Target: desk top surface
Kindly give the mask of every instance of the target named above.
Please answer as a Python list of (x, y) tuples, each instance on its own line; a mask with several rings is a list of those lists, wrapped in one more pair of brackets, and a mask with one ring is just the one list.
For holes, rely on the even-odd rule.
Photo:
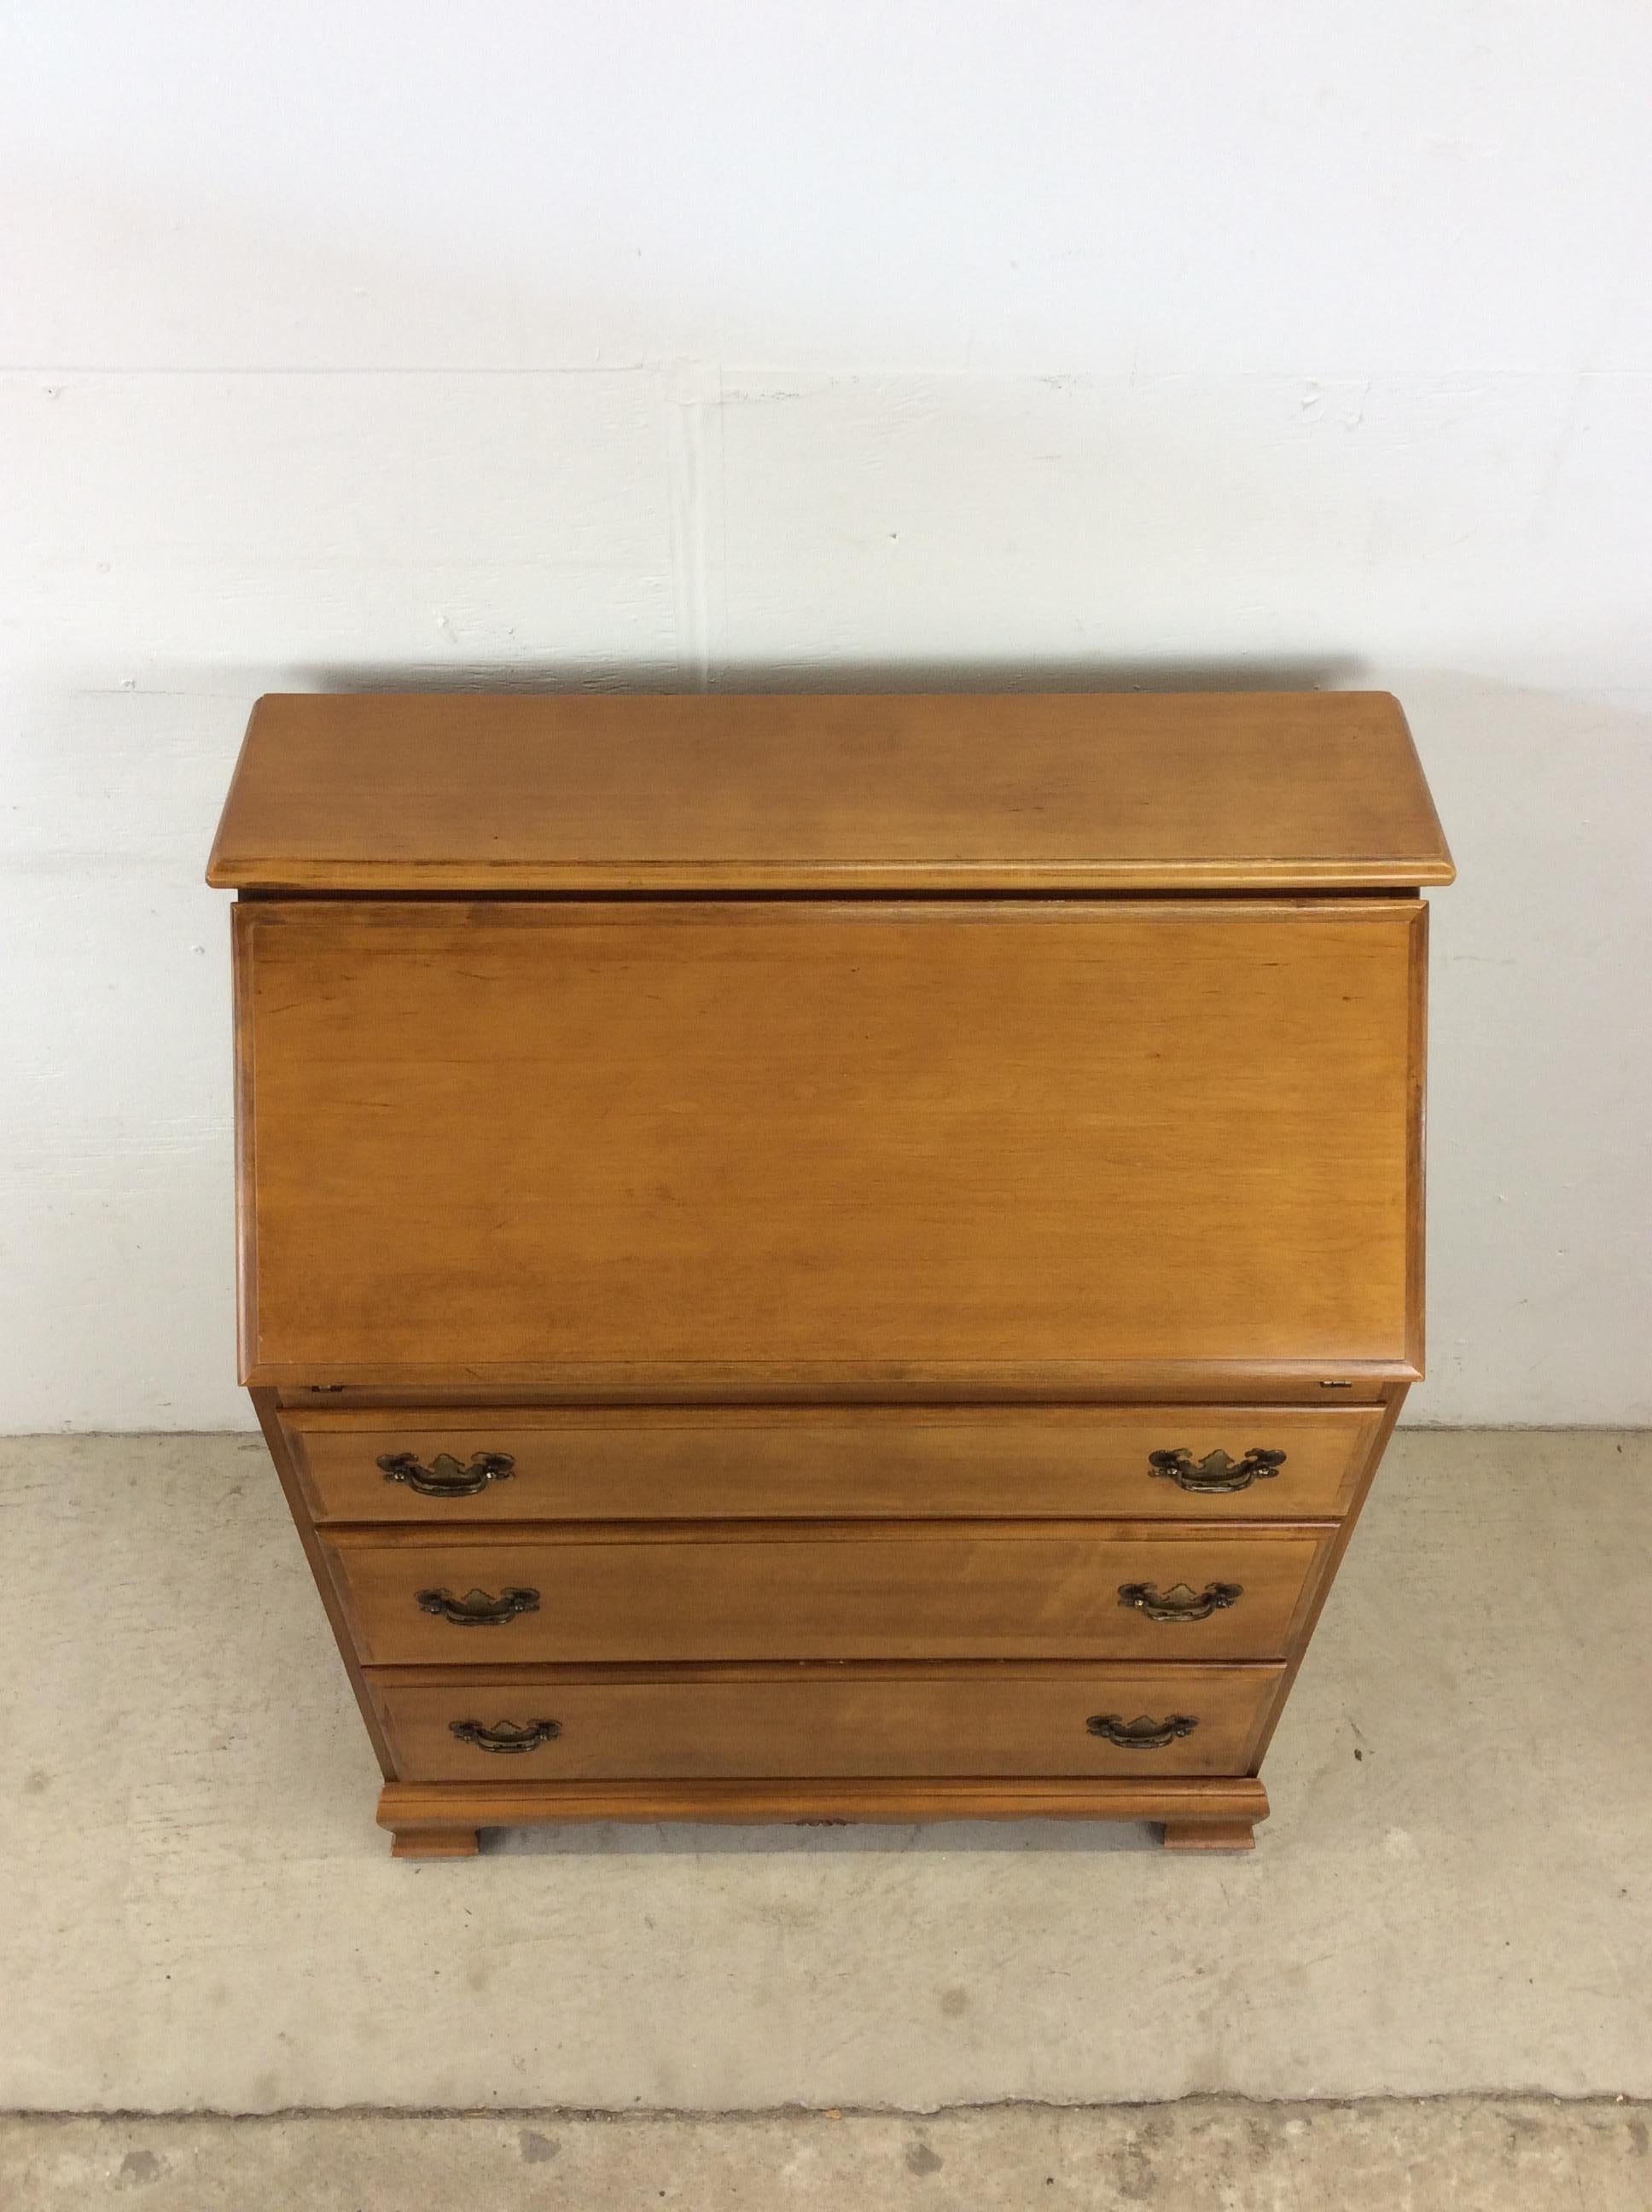
[(253, 892), (1101, 892), (1364, 890), (1449, 884), (1455, 870), (1400, 706), (1388, 693), (510, 695), (413, 693), (265, 696), (255, 708), (208, 870), (209, 883)]

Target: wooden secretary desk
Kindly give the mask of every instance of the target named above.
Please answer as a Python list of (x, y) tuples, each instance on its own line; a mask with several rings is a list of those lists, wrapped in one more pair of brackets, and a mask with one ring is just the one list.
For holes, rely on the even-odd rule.
[(468, 1854), (484, 1825), (603, 1818), (777, 1820), (1054, 1815), (1162, 1820), (1169, 1845), (1242, 1849), (1266, 1811), (1260, 1760), (1422, 1350), (1422, 1121), (1426, 907), (1453, 871), (1400, 710), (1387, 695), (266, 697), (254, 712), (209, 872), (234, 890), (241, 1365), (386, 1778), (379, 1814), (401, 1856)]

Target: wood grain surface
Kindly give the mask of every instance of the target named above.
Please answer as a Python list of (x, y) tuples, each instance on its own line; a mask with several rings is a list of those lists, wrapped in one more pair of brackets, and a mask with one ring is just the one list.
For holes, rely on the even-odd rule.
[(768, 1780), (634, 1780), (440, 1784), (388, 1782), (380, 1795), (377, 1819), (393, 1836), (394, 1856), (471, 1856), (480, 1827), (550, 1822), (683, 1820), (738, 1823), (921, 1822), (944, 1819), (1163, 1820), (1172, 1848), (1251, 1849), (1251, 1825), (1268, 1817), (1266, 1787), (1253, 1776), (1182, 1778), (835, 1778)]
[[(279, 1417), (314, 1513), (319, 1521), (429, 1522), (543, 1519), (1096, 1516), (1143, 1518), (1315, 1518), (1341, 1512), (1381, 1411), (1227, 1407), (962, 1408), (728, 1408), (550, 1409), (500, 1408), (288, 1409)], [(1152, 1468), (1151, 1453), (1181, 1449), (1193, 1474), (1216, 1452), (1239, 1464), (1255, 1448), (1285, 1454), (1278, 1469), (1230, 1492), (1187, 1488)], [(512, 1462), (503, 1477), (448, 1496), (430, 1496), (386, 1472), (380, 1460), (410, 1459), (426, 1479), (462, 1479), (490, 1455)]]
[(664, 1396), (672, 1376), (827, 1372), (841, 1381), (985, 1380), (1027, 1365), (1098, 1374), (1137, 1362), (1415, 1375), (1421, 1341), (1415, 1249), (1420, 1187), (1420, 902), (268, 902), (238, 905), (244, 1376), (253, 1382), (516, 1382), (641, 1367)]
[[(1064, 1522), (864, 1522), (514, 1525), (453, 1530), (329, 1528), (322, 1535), (363, 1664), (547, 1661), (897, 1658), (1275, 1659), (1284, 1656), (1331, 1529)], [(1237, 1600), (1202, 1620), (1155, 1620), (1121, 1600), (1125, 1584), (1204, 1594), (1213, 1584), (1237, 1586)], [(440, 1591), (462, 1602), (474, 1589), (497, 1601), (513, 1589), (533, 1593), (534, 1607), (497, 1626), (459, 1626), (422, 1607), (421, 1593)]]
[[(899, 1667), (887, 1664), (803, 1668), (644, 1669), (495, 1668), (379, 1670), (368, 1678), (403, 1781), (496, 1781), (507, 1778), (562, 1779), (941, 1776), (1121, 1776), (1131, 1779), (1243, 1772), (1281, 1674), (1278, 1667), (1011, 1666)], [(1121, 1746), (1089, 1730), (1090, 1719), (1192, 1720), (1191, 1731), (1151, 1747)], [(489, 1750), (453, 1734), (454, 1723), (494, 1731), (554, 1723), (559, 1732), (529, 1750)]]
[(1405, 888), (1450, 881), (1452, 866), (1400, 707), (1388, 694), (1242, 693), (487, 697), (471, 694), (270, 695), (256, 708), (208, 871), (211, 884), (264, 890), (1069, 890)]

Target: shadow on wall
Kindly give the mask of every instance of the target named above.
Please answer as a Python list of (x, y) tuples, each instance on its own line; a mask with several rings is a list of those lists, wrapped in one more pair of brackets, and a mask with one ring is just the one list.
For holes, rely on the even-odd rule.
[[(714, 692), (816, 694), (1077, 691), (1099, 694), (1136, 691), (1303, 690), (1354, 688), (1360, 665), (1356, 657), (1321, 655), (1287, 659), (1125, 659), (1059, 662), (1017, 658), (854, 661), (834, 658), (829, 664), (749, 661), (724, 665), (708, 688)], [(388, 663), (301, 668), (291, 672), (296, 689), (325, 692), (440, 691), (544, 696), (598, 691), (667, 694), (688, 689), (678, 663), (616, 669), (610, 662), (573, 666), (561, 659), (553, 662), (455, 667), (452, 663)]]

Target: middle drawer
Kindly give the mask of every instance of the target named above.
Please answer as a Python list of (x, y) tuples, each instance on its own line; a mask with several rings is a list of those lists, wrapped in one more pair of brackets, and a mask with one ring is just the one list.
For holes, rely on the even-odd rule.
[(444, 1531), (341, 1528), (321, 1531), (363, 1662), (685, 1661), (739, 1659), (1042, 1657), (1280, 1658), (1287, 1650), (1332, 1530), (1189, 1527), (1092, 1522), (865, 1522), (482, 1525)]

